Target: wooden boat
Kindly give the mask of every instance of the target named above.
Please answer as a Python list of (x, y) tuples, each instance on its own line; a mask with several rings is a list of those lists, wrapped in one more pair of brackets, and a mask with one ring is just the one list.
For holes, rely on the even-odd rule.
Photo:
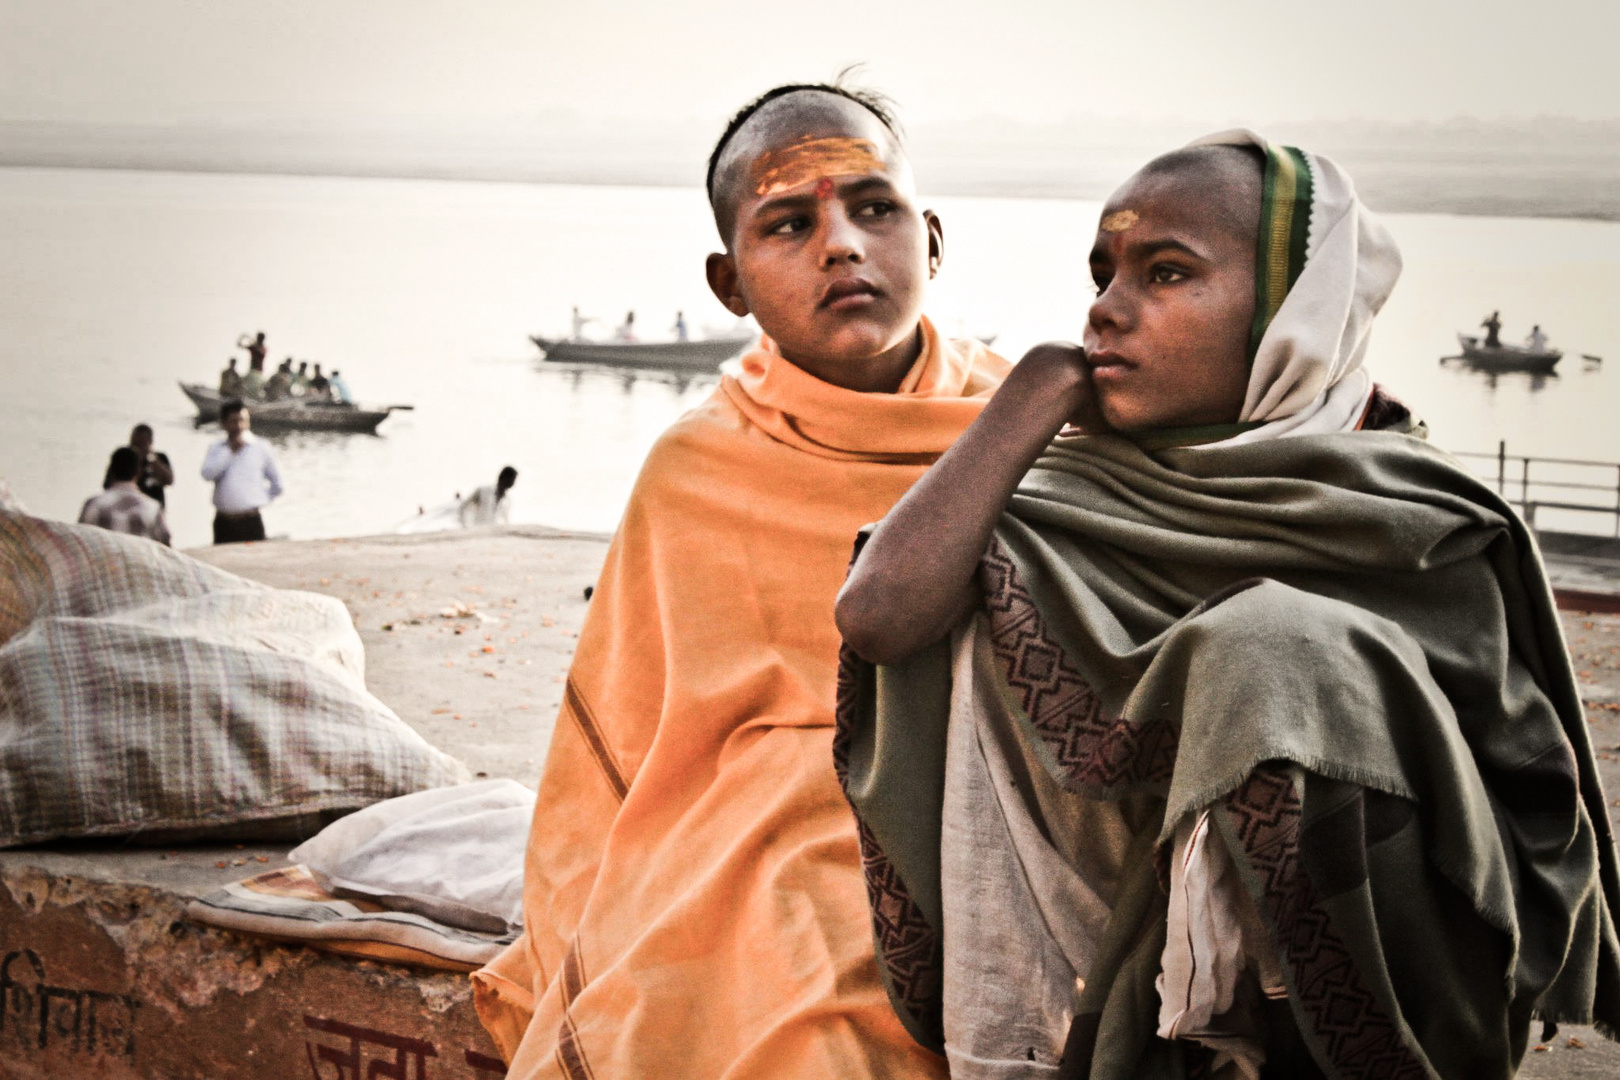
[[(271, 402), (264, 402), (245, 399), (254, 429), (267, 430), (315, 430), (372, 433), (393, 411), (408, 410), (413, 406), (393, 405), (378, 409), (362, 408), (354, 405), (293, 399)], [(204, 385), (180, 383), (180, 387), (197, 408), (198, 422), (218, 422), (219, 410), (225, 399), (214, 389)]]
[(1560, 350), (1552, 349), (1536, 350), (1529, 347), (1505, 344), (1487, 346), (1476, 336), (1459, 333), (1457, 337), (1462, 349), (1460, 359), (1481, 370), (1498, 371), (1517, 371), (1550, 374), (1563, 355)]
[(652, 342), (596, 342), (553, 339), (531, 334), (530, 340), (542, 351), (545, 362), (580, 363), (668, 370), (713, 372), (719, 364), (758, 340), (757, 332), (696, 340)]

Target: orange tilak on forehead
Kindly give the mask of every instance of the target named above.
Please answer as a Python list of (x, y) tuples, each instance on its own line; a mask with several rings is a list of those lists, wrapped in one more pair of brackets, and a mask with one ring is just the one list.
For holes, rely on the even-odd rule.
[(1108, 214), (1101, 220), (1100, 229), (1105, 232), (1116, 233), (1128, 230), (1137, 224), (1139, 220), (1139, 216), (1137, 212), (1127, 209)]
[(846, 136), (814, 137), (806, 136), (791, 145), (767, 150), (754, 161), (751, 170), (755, 196), (767, 197), (812, 181), (820, 181), (815, 191), (820, 198), (831, 198), (832, 192), (831, 177), (883, 172), (885, 167), (874, 143), (869, 140)]

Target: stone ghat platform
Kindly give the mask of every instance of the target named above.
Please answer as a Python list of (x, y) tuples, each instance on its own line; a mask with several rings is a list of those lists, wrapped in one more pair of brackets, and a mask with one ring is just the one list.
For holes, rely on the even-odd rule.
[(0, 855), (0, 1071), (7, 1080), (200, 1080), (204, 1078), (354, 1080), (473, 1080), (504, 1076), (505, 1068), (474, 1014), (466, 976), (359, 961), (207, 928), (187, 920), (182, 911), (188, 899), (253, 871), (261, 858), (280, 863), (286, 848), (186, 848), (178, 854), (97, 850), (14, 851)]
[[(477, 1021), (466, 976), (356, 960), (200, 926), (182, 914), (188, 900), (284, 862), (288, 845), (133, 847), (115, 844), (77, 844), (0, 851), (0, 1080), (487, 1080), (505, 1071)], [(364, 642), (371, 689), (417, 730), (483, 775), (536, 783), (586, 605), (582, 589), (594, 582), (606, 552), (605, 538), (536, 528), (510, 527), (421, 536), (254, 544), (192, 552), (215, 565), (274, 586), (324, 592), (346, 602)], [(1570, 610), (1564, 620), (1614, 816), (1620, 816), (1620, 615)], [(1530, 1078), (1620, 1077), (1620, 1049), (1587, 1029), (1567, 1029), (1528, 1056), (1520, 1076)], [(1611, 576), (1605, 553), (1582, 550), (1567, 567), (1548, 545), (1555, 585), (1620, 596), (1620, 562)]]

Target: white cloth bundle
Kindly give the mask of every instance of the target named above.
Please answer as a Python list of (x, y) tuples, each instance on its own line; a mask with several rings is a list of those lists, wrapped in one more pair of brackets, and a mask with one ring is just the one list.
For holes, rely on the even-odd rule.
[(434, 789), (383, 801), (339, 820), (290, 852), (289, 860), (305, 865), (323, 888), (336, 895), (362, 896), (396, 910), (418, 913), (451, 926), (496, 933), (522, 926), (523, 859), (536, 794), (514, 780), (497, 779)]

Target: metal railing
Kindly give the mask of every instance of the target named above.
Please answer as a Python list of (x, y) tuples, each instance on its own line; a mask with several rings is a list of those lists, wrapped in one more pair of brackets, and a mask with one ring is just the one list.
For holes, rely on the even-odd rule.
[(1612, 517), (1613, 536), (1620, 537), (1620, 463), (1507, 454), (1505, 441), (1500, 441), (1496, 453), (1454, 452), (1457, 458), (1494, 463), (1494, 477), (1489, 469), (1476, 471), (1486, 482), (1494, 482), (1499, 494), (1509, 503), (1519, 508), (1527, 524), (1535, 528), (1538, 509)]

